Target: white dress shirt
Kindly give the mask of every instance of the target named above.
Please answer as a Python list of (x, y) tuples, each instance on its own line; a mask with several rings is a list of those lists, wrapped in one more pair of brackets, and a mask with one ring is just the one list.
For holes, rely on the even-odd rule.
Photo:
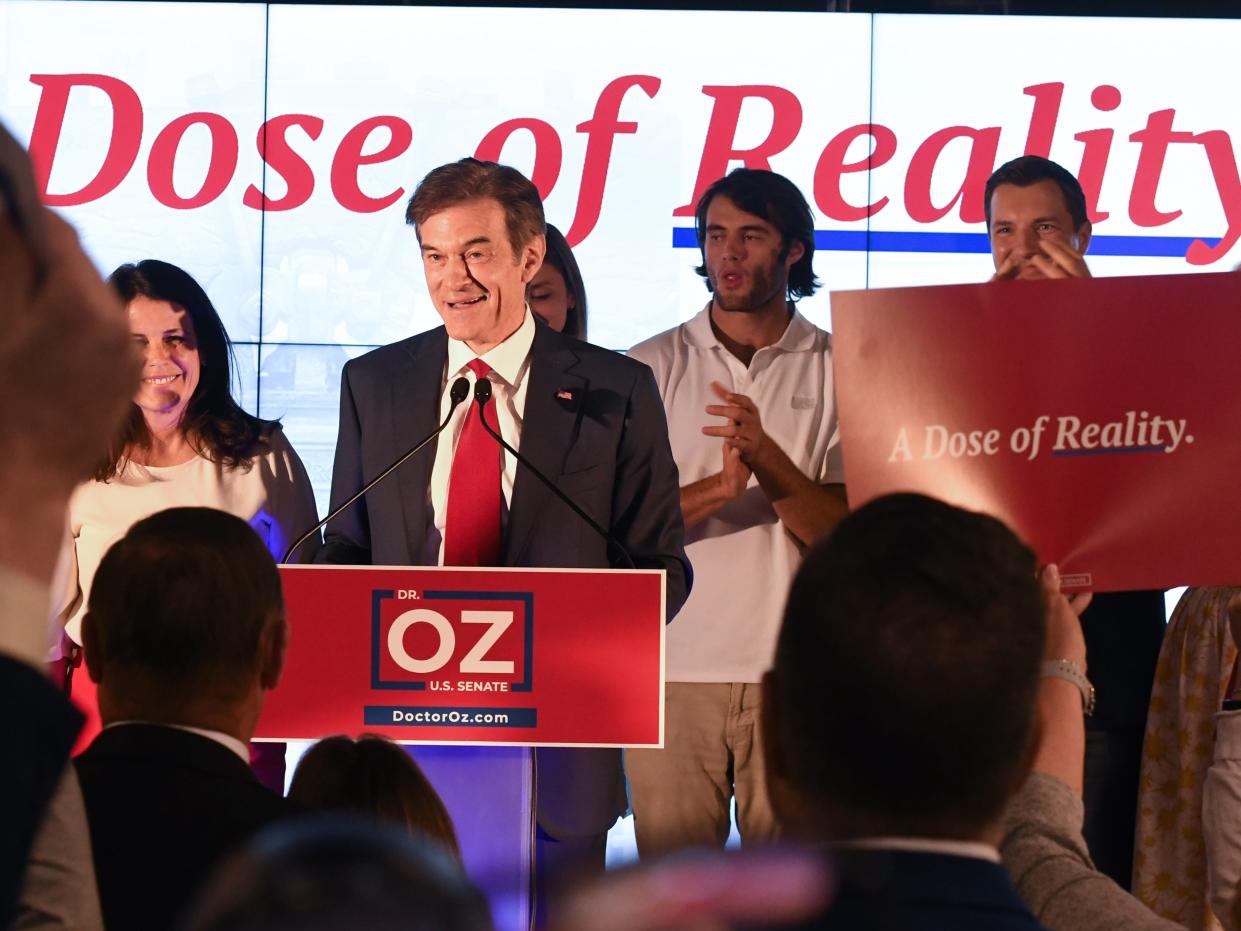
[[(530, 352), (535, 332), (534, 319), (527, 306), (523, 323), (512, 335), (480, 357), (461, 341), (449, 338), (446, 365), (441, 385), (440, 422), (447, 414), (450, 406), (449, 387), (459, 376), (467, 377), (471, 386), (467, 401), (458, 407), (448, 425), (438, 436), (429, 490), (429, 515), (423, 562), (430, 565), (442, 565), (449, 485), (455, 449), (467, 417), (478, 418), (477, 405), (473, 399), (475, 376), (467, 366), (475, 358), (480, 358), (492, 368), (493, 403), (499, 434), (514, 448), (519, 450), (528, 378)], [(518, 462), (506, 450), (503, 454), (501, 478), (503, 499), (502, 527), (506, 526)]]

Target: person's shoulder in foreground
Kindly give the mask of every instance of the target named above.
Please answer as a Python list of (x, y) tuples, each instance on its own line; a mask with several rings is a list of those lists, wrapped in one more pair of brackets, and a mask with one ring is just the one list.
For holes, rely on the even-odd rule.
[(784, 926), (789, 931), (830, 931), (850, 929), (861, 931), (1035, 931), (1042, 928), (1017, 894), (1002, 867), (982, 860), (927, 853), (876, 850), (837, 853), (835, 865), (838, 886), (833, 900), (821, 914), (805, 922)]
[[(1034, 739), (1035, 701), (1044, 642), (1042, 597), (1033, 553), (998, 520), (919, 495), (903, 494), (876, 499), (844, 518), (828, 536), (809, 549), (791, 588), (773, 666), (764, 681), (765, 750), (773, 803), (798, 839), (825, 844), (840, 861), (837, 901), (805, 928), (1039, 928), (998, 861), (1004, 807), (1027, 775)], [(823, 714), (824, 708), (850, 709), (849, 713)]]
[(72, 489), (87, 477), (121, 419), (138, 381), (138, 364), (129, 351), (129, 340), (120, 306), (103, 284), (70, 226), (40, 204), (31, 165), (20, 144), (0, 125), (0, 330), (0, 371), (4, 372), (4, 391), (0, 393), (0, 443), (5, 458), (0, 473), (0, 708), (4, 709), (6, 765), (0, 766), (0, 922), (11, 916), (36, 830), (63, 771), (83, 718), (44, 674), (50, 590), (64, 533), (64, 514)]

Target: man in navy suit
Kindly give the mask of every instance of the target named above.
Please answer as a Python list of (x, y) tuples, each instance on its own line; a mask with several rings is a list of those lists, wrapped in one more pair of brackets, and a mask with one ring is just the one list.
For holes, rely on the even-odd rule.
[(773, 801), (784, 822), (808, 839), (830, 844), (837, 858), (840, 885), (836, 901), (809, 928), (908, 929), (1038, 929), (998, 860), (1002, 813), (1027, 776), (1035, 746), (1035, 705), (1044, 646), (1044, 611), (1034, 556), (1000, 521), (918, 495), (906, 494), (877, 499), (843, 520), (828, 538), (809, 550), (791, 589), (774, 665), (764, 682), (767, 763)]
[[(449, 412), (449, 386), (460, 377), (490, 380), (493, 397), (486, 410), (491, 425), (623, 546), (637, 566), (666, 570), (667, 616), (671, 619), (687, 596), (690, 573), (684, 554), (678, 476), (669, 445), (664, 412), (652, 373), (645, 365), (553, 331), (537, 322), (525, 304), (525, 289), (545, 257), (545, 225), (541, 201), (534, 185), (513, 168), (469, 158), (430, 171), (409, 201), (406, 217), (417, 233), (430, 295), (445, 325), (351, 360), (342, 373), (341, 413), (332, 484), (333, 507), (345, 500), (434, 428)], [(621, 555), (482, 431), (473, 402), (459, 406), (438, 440), (328, 525), (320, 561), (385, 565), (474, 565), (599, 568), (627, 565)], [(625, 807), (619, 750), (540, 750), (536, 753), (539, 838), (545, 866), (558, 873), (602, 869), (606, 832)]]
[(279, 573), (261, 539), (244, 520), (211, 508), (173, 508), (139, 521), (108, 551), (97, 570), (83, 627), (90, 675), (97, 684), (103, 730), (75, 761), (85, 805), (105, 927), (116, 929), (168, 929), (222, 858), (267, 824), (297, 812), (295, 805), (261, 785), (250, 768), (247, 744), (260, 717), (264, 693), (278, 683), (287, 635)]

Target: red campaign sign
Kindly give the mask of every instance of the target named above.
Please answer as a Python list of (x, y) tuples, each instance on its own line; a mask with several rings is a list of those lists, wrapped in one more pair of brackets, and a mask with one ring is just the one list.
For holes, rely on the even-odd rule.
[(407, 743), (561, 746), (662, 746), (664, 575), (659, 571), (281, 566), (291, 638), (279, 687), (268, 696), (255, 738), (273, 740), (309, 740), (335, 733), (377, 732)]
[(1033, 281), (833, 293), (835, 377), (850, 503), (854, 507), (890, 491), (917, 491), (1000, 517), (1035, 548), (1041, 561), (1059, 563), (1067, 588), (1108, 591), (1235, 583), (1241, 575), (1241, 481), (1241, 393), (1236, 364), (1241, 275), (1224, 273), (1149, 277)]

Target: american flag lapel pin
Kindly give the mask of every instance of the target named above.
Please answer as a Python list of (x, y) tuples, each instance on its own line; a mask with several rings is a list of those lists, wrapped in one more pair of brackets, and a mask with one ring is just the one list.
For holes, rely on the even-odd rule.
[(556, 393), (557, 399), (568, 402), (572, 402), (575, 398), (574, 392), (567, 389), (559, 389)]

